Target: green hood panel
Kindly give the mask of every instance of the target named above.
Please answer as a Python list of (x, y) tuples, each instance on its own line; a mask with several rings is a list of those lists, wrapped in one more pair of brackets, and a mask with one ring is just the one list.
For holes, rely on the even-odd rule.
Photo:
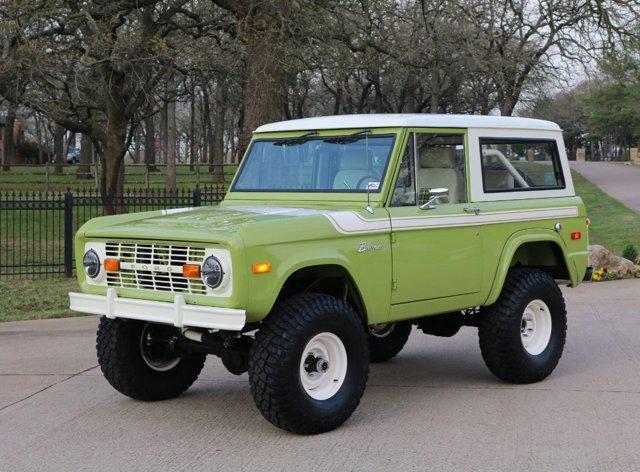
[(174, 240), (196, 242), (214, 242), (232, 245), (237, 245), (246, 237), (254, 242), (257, 238), (262, 243), (287, 241), (293, 239), (297, 240), (314, 239), (320, 236), (336, 236), (335, 229), (320, 210), (286, 207), (222, 206), (168, 210), (138, 214), (138, 218), (129, 218), (114, 221), (113, 217), (99, 218), (83, 229), (85, 238), (100, 238)]

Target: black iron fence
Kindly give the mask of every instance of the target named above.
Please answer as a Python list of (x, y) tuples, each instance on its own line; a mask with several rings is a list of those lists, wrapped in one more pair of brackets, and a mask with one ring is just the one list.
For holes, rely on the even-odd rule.
[[(69, 190), (65, 192), (9, 191), (0, 193), (0, 277), (9, 277), (13, 276), (30, 277), (53, 275), (73, 276), (74, 264), (73, 237), (78, 228), (88, 220), (103, 213), (102, 200), (95, 190)], [(136, 189), (126, 190), (123, 196), (116, 201), (116, 206), (127, 212), (136, 212), (172, 208), (213, 205), (221, 201), (227, 189), (222, 185), (173, 192), (157, 189)]]

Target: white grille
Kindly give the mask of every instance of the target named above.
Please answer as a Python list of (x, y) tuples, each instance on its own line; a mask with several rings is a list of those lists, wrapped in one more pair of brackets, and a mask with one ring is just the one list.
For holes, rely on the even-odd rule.
[(205, 248), (199, 247), (127, 242), (106, 242), (106, 257), (119, 259), (121, 269), (117, 272), (107, 272), (107, 286), (140, 289), (199, 294), (206, 294), (206, 287), (200, 278), (185, 278), (182, 274), (182, 266), (186, 264), (201, 264), (205, 255)]

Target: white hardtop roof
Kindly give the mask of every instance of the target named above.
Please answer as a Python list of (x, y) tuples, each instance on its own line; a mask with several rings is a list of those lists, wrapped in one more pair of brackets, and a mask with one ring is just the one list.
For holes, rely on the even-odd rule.
[(516, 117), (472, 115), (436, 114), (358, 114), (356, 115), (342, 115), (318, 117), (282, 121), (263, 125), (256, 129), (256, 133), (291, 131), (310, 131), (332, 129), (386, 128), (401, 127), (466, 128), (493, 128), (561, 131), (560, 127), (555, 123), (543, 120)]

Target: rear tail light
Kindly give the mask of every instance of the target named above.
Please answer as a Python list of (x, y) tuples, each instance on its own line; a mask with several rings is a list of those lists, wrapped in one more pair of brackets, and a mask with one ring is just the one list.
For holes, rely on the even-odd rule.
[(590, 219), (587, 217), (585, 221), (587, 227), (589, 227), (591, 223)]
[(571, 235), (571, 239), (573, 240), (577, 240), (581, 239), (581, 232), (572, 232)]

